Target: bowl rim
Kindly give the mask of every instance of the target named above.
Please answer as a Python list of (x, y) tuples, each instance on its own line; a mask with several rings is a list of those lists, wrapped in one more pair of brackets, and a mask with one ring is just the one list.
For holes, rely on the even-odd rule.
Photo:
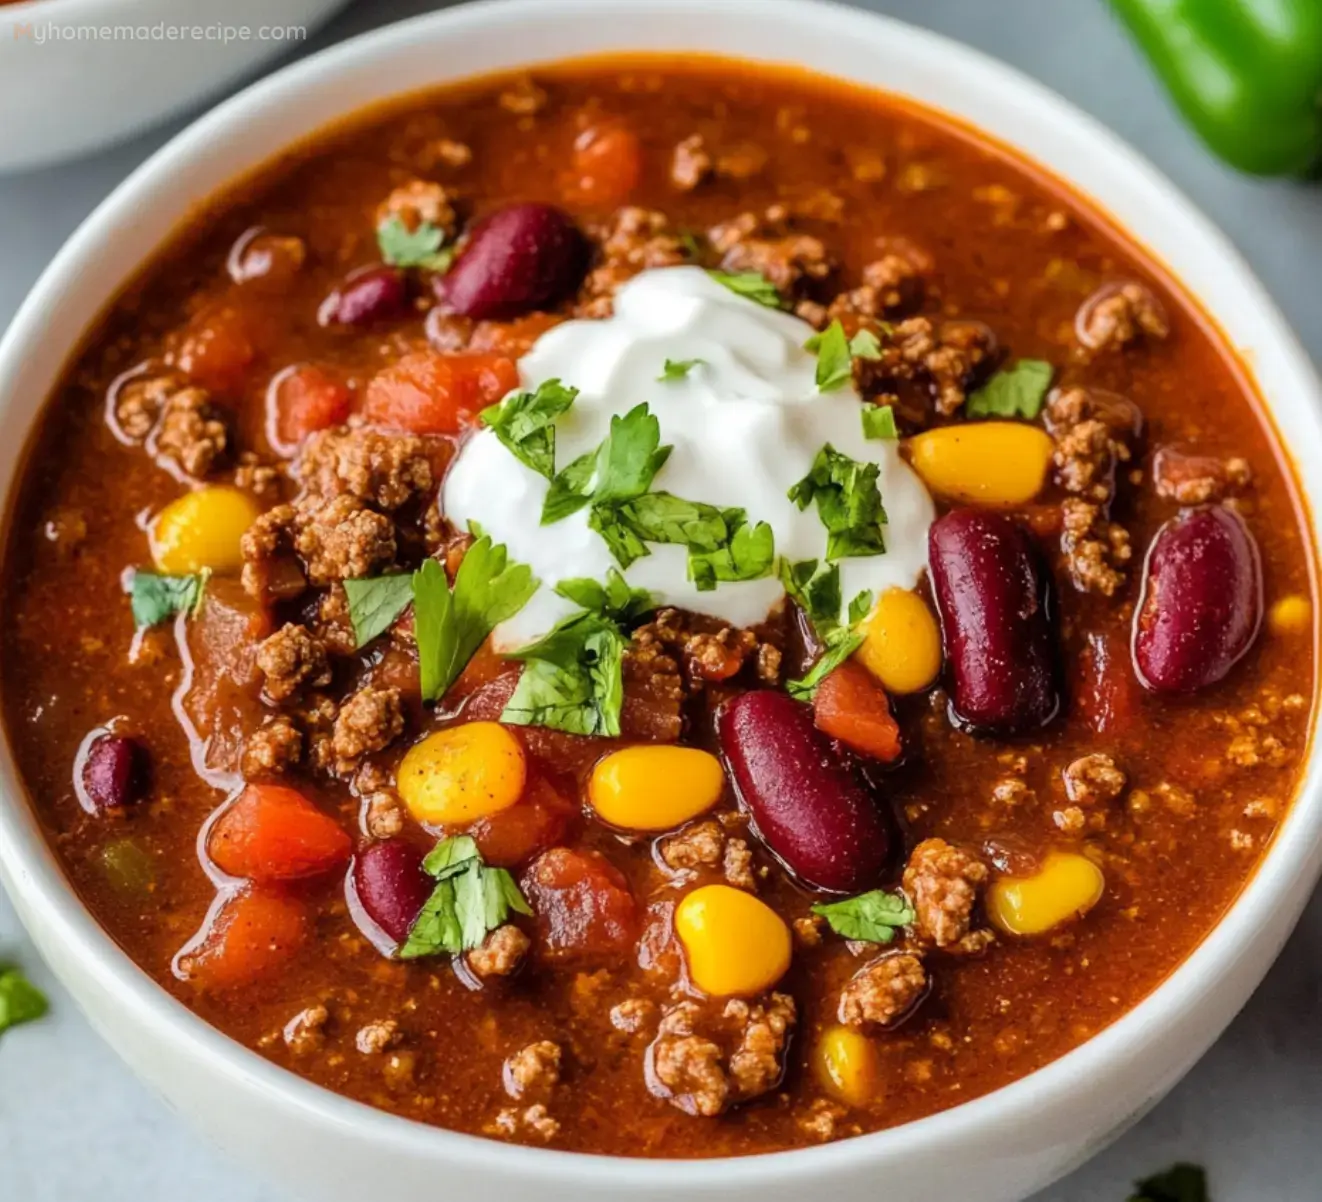
[[(384, 1150), (407, 1150), (479, 1171), (498, 1155), (502, 1172), (538, 1188), (589, 1176), (594, 1186), (624, 1190), (654, 1185), (659, 1164), (671, 1188), (746, 1189), (773, 1181), (821, 1185), (822, 1179), (886, 1160), (947, 1151), (990, 1128), (1012, 1130), (1155, 1054), (1219, 980), (1247, 957), (1256, 935), (1302, 882), (1313, 883), (1322, 869), (1322, 753), (1311, 735), (1306, 768), (1286, 818), (1250, 880), (1216, 925), (1167, 978), (1134, 1007), (1072, 1051), (997, 1090), (902, 1126), (806, 1148), (736, 1157), (660, 1161), (505, 1144), (410, 1120), (336, 1094), (266, 1060), (201, 1019), (138, 968), (83, 906), (40, 831), (4, 734), (0, 734), (0, 874), (21, 909), (39, 912), (54, 942), (74, 954), (99, 986), (128, 1000), (154, 1032), (203, 1069), (279, 1099), (283, 1106), (327, 1129), (352, 1129)], [(314, 81), (390, 55), (414, 39), (436, 42), (465, 29), (543, 18), (544, 0), (482, 0), (401, 21), (352, 38), (281, 69), (222, 103), (167, 142), (104, 199), (59, 251), (30, 292), (0, 343), (0, 406), (11, 400), (8, 382), (25, 354), (45, 339), (47, 313), (79, 276), (84, 257), (127, 221), (142, 201), (178, 185), (177, 167), (214, 139), (229, 138)], [(1211, 249), (1235, 278), (1276, 356), (1302, 391), (1313, 434), (1322, 444), (1322, 390), (1306, 353), (1232, 244), (1176, 187), (1109, 129), (1045, 86), (974, 48), (889, 17), (823, 0), (778, 0), (777, 21), (825, 23), (840, 37), (887, 38), (940, 57), (951, 74), (968, 73), (1014, 94), (1039, 112), (1037, 116), (1089, 144), (1149, 198), (1179, 214), (1194, 239)], [(734, 10), (754, 16), (758, 0), (560, 0), (556, 17)], [(1068, 184), (1096, 211), (1111, 219), (1108, 207), (1061, 172), (1008, 142), (1013, 153)], [(106, 0), (33, 0), (12, 10), (95, 6)], [(1296, 482), (1308, 527), (1306, 465), (1297, 464)], [(298, 139), (313, 138), (350, 112), (336, 112)], [(81, 329), (64, 347), (72, 355), (89, 333)], [(1160, 250), (1139, 242), (1156, 263), (1165, 265)], [(101, 298), (107, 305), (124, 285), (121, 280)], [(22, 467), (3, 483), (8, 495)], [(1322, 482), (1310, 490), (1322, 499)]]

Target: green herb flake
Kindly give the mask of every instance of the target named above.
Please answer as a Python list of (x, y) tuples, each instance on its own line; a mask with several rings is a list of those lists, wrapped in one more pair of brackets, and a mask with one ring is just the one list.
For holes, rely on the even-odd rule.
[(864, 438), (872, 440), (896, 440), (899, 436), (892, 406), (867, 403), (862, 407), (861, 416)]
[(145, 629), (163, 622), (177, 614), (184, 613), (194, 616), (199, 610), (204, 597), (206, 585), (211, 573), (208, 568), (196, 574), (180, 576), (171, 576), (141, 571), (133, 571), (128, 587), (135, 626), (139, 629)]
[(817, 354), (815, 380), (818, 390), (824, 393), (835, 390), (852, 381), (852, 359), (849, 342), (838, 317), (822, 332), (811, 337), (805, 345), (805, 349)]
[(1054, 369), (1050, 363), (1042, 360), (1024, 359), (992, 376), (985, 385), (975, 391), (968, 397), (965, 412), (968, 417), (985, 418), (989, 417), (1035, 419), (1039, 414), (1051, 385)]
[(388, 265), (409, 268), (420, 268), (436, 272), (447, 272), (453, 258), (454, 249), (445, 246), (446, 236), (444, 231), (431, 223), (424, 221), (411, 230), (398, 215), (392, 215), (381, 222), (376, 229), (378, 247), (383, 261)]
[(848, 609), (848, 621), (851, 626), (856, 626), (865, 620), (872, 613), (873, 603), (873, 593), (869, 590), (862, 590), (850, 601)]
[[(865, 328), (860, 328), (849, 342), (849, 349), (852, 357), (869, 360), (879, 360), (881, 356), (881, 342), (878, 336), (872, 330)], [(883, 326), (883, 332), (889, 332), (890, 326)]]
[(591, 482), (596, 467), (597, 451), (584, 454), (572, 462), (554, 476), (543, 505), (540, 524), (549, 525), (561, 520), (589, 504), (591, 497)]
[(825, 919), (834, 932), (848, 939), (888, 945), (894, 939), (896, 930), (912, 923), (916, 914), (903, 894), (879, 889), (837, 902), (813, 904), (811, 912)]
[(49, 1005), (45, 995), (33, 985), (17, 967), (0, 966), (0, 1033), (19, 1025), (39, 1019), (47, 1013)]
[(845, 627), (840, 627), (826, 637), (823, 653), (804, 677), (788, 681), (786, 687), (791, 696), (798, 700), (806, 702), (811, 701), (822, 681), (849, 658), (863, 644), (864, 636), (862, 632)]
[(582, 608), (622, 624), (630, 622), (655, 608), (655, 601), (651, 593), (646, 590), (632, 588), (617, 569), (609, 568), (605, 585), (591, 578), (574, 578), (563, 580), (556, 585), (554, 591)]
[(1137, 1192), (1130, 1197), (1129, 1202), (1208, 1202), (1209, 1195), (1205, 1171), (1202, 1167), (1187, 1163), (1180, 1163), (1163, 1172), (1136, 1183)]
[(808, 474), (789, 490), (788, 497), (802, 510), (815, 499), (819, 516), (828, 533), (826, 558), (829, 562), (848, 557), (865, 557), (885, 553), (885, 544), (881, 528), (887, 521), (878, 486), (879, 468), (875, 463), (860, 463), (836, 451), (830, 444), (826, 444), (818, 453)]
[(413, 600), (413, 577), (406, 573), (371, 578), (345, 579), (343, 583), (349, 607), (349, 616), (355, 635), (356, 647), (361, 648), (389, 629)]
[(762, 274), (755, 272), (742, 272), (734, 273), (718, 270), (709, 270), (708, 274), (717, 282), (736, 294), (766, 307), (779, 309), (783, 307), (782, 299), (774, 284)]
[(699, 592), (715, 590), (718, 582), (744, 582), (759, 579), (771, 574), (776, 557), (773, 531), (769, 524), (761, 522), (751, 526), (741, 518), (733, 527), (727, 543), (713, 550), (702, 550), (690, 544), (687, 573)]
[(657, 377), (658, 382), (667, 382), (685, 379), (694, 367), (705, 364), (706, 360), (699, 358), (683, 360), (672, 360), (667, 358), (664, 363), (662, 374)]
[(779, 577), (789, 596), (803, 611), (819, 635), (824, 637), (838, 628), (842, 597), (839, 567), (835, 564), (819, 564), (818, 560), (805, 560), (792, 564), (783, 558), (779, 566)]
[(555, 420), (569, 409), (578, 395), (577, 389), (563, 385), (559, 379), (549, 379), (532, 391), (514, 391), (499, 402), (482, 410), (478, 417), (521, 462), (548, 480), (554, 480)]
[(612, 416), (609, 433), (597, 452), (596, 479), (592, 497), (594, 505), (633, 499), (647, 492), (654, 478), (669, 456), (673, 447), (660, 445), (660, 424), (644, 401), (622, 416)]
[(494, 628), (518, 612), (534, 594), (539, 584), (526, 565), (509, 563), (505, 546), (493, 544), (489, 536), (483, 535), (467, 549), (451, 590), (444, 569), (435, 559), (427, 559), (411, 578), (423, 701), (441, 698)]

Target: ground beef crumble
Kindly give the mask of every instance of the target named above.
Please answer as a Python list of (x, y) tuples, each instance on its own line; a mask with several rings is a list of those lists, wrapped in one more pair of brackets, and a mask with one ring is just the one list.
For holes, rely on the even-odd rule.
[(904, 952), (893, 952), (876, 958), (860, 969), (841, 991), (838, 1010), (839, 1020), (847, 1026), (888, 1028), (895, 1025), (909, 1015), (927, 993), (928, 981), (920, 956)]
[(1120, 796), (1128, 782), (1126, 776), (1116, 765), (1111, 756), (1103, 753), (1093, 753), (1072, 761), (1062, 772), (1066, 793), (1071, 801), (1082, 806), (1104, 804)]
[(1252, 473), (1249, 463), (1243, 458), (1234, 456), (1223, 459), (1210, 456), (1188, 454), (1171, 447), (1161, 447), (1155, 453), (1152, 466), (1153, 481), (1158, 495), (1186, 506), (1218, 502), (1245, 490), (1252, 483)]
[(559, 1082), (562, 1057), (562, 1048), (550, 1040), (539, 1040), (523, 1048), (506, 1059), (503, 1069), (503, 1078), (506, 1091), (514, 1099), (522, 1099), (530, 1095), (545, 1095)]
[(265, 677), (265, 691), (272, 700), (279, 702), (289, 698), (305, 685), (320, 687), (330, 684), (331, 673), (324, 644), (303, 626), (288, 623), (260, 643), (255, 660)]
[(707, 235), (713, 249), (720, 257), (721, 269), (731, 272), (755, 272), (769, 280), (786, 299), (791, 301), (811, 296), (818, 285), (829, 278), (835, 270), (835, 263), (820, 238), (793, 231), (790, 210), (784, 204), (775, 204), (761, 213), (747, 212), (710, 228)]
[(968, 394), (994, 362), (998, 345), (990, 330), (979, 322), (951, 321), (937, 325), (930, 317), (910, 317), (896, 324), (882, 340), (880, 358), (855, 360), (856, 380), (861, 390), (869, 396), (892, 395), (900, 381), (915, 381), (930, 389), (937, 412), (943, 415), (953, 414), (965, 403)]
[(303, 735), (287, 715), (278, 714), (263, 723), (249, 738), (243, 752), (241, 770), (245, 779), (279, 774), (297, 765), (303, 754)]
[(376, 222), (378, 226), (391, 218), (399, 219), (410, 232), (425, 222), (442, 231), (448, 240), (453, 239), (458, 229), (458, 222), (451, 192), (438, 183), (417, 178), (394, 189), (377, 209)]
[(314, 585), (323, 586), (339, 580), (371, 576), (392, 563), (396, 553), (395, 527), (388, 517), (365, 507), (354, 495), (342, 494), (316, 510), (300, 512), (295, 520), (293, 546), (304, 562), (308, 581)]
[(971, 931), (971, 919), (979, 888), (987, 881), (988, 869), (977, 857), (938, 838), (929, 838), (916, 846), (903, 873), (903, 888), (912, 901), (916, 916), (914, 928), (919, 940), (947, 952), (974, 953), (982, 950), (995, 939), (989, 930)]
[(299, 456), (296, 472), (308, 494), (329, 500), (345, 493), (384, 511), (392, 511), (429, 492), (433, 485), (433, 470), (422, 440), (413, 435), (387, 434), (370, 429), (336, 428), (316, 433), (308, 440)]
[(687, 691), (697, 692), (710, 682), (724, 681), (734, 677), (751, 658), (763, 683), (774, 684), (778, 681), (781, 655), (778, 647), (761, 640), (752, 630), (731, 628), (715, 619), (667, 608), (658, 611), (651, 621), (634, 632), (633, 647), (640, 650), (650, 647), (664, 648), (678, 665)]
[(335, 772), (340, 775), (347, 775), (354, 771), (366, 755), (383, 749), (402, 733), (404, 725), (401, 691), (396, 688), (379, 688), (368, 684), (343, 703), (335, 719), (331, 747), (335, 757)]
[(505, 924), (488, 934), (482, 945), (467, 954), (467, 964), (475, 975), (484, 980), (512, 975), (521, 965), (531, 945), (531, 939), (519, 928), (511, 924)]
[(228, 433), (222, 412), (204, 389), (191, 385), (175, 372), (161, 375), (141, 376), (127, 381), (117, 394), (114, 409), (115, 422), (123, 436), (131, 442), (142, 442), (159, 463), (173, 466), (184, 475), (201, 479), (223, 458), (228, 446)]
[(636, 207), (625, 207), (617, 211), (608, 223), (588, 228), (597, 249), (597, 257), (584, 282), (575, 311), (578, 317), (602, 318), (611, 315), (613, 294), (624, 282), (645, 269), (683, 264), (687, 257), (681, 238), (670, 229), (665, 214)]
[(675, 872), (688, 874), (705, 868), (722, 871), (728, 884), (750, 891), (756, 890), (752, 851), (746, 839), (728, 836), (720, 821), (704, 821), (691, 825), (661, 841), (658, 854), (666, 866)]
[(1096, 352), (1121, 349), (1146, 338), (1162, 340), (1170, 335), (1169, 321), (1161, 304), (1149, 288), (1135, 280), (1104, 286), (1087, 299), (1078, 311), (1075, 324), (1076, 336), (1083, 347)]

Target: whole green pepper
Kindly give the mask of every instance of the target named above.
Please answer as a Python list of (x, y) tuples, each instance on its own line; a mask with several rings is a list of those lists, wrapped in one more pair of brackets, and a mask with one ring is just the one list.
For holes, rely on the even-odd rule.
[(1242, 171), (1265, 175), (1305, 174), (1322, 165), (1322, 0), (1110, 0), (1113, 7), (1149, 57), (1187, 120), (1218, 155)]

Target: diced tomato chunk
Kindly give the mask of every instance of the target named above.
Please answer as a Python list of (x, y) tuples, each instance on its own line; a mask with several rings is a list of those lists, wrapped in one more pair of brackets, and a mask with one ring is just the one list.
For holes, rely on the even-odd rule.
[(274, 974), (306, 941), (311, 930), (305, 902), (277, 890), (251, 886), (231, 896), (212, 912), (199, 949), (180, 958), (179, 968), (186, 978), (209, 991), (243, 987)]
[(284, 786), (251, 783), (213, 825), (208, 842), (208, 853), (215, 864), (229, 875), (262, 883), (294, 880), (324, 874), (348, 863), (352, 853), (352, 840), (338, 825), (298, 791)]
[(221, 393), (232, 393), (240, 390), (247, 370), (257, 356), (251, 319), (246, 312), (233, 305), (220, 305), (200, 312), (184, 332), (175, 355), (176, 365), (202, 387)]
[(542, 334), (565, 320), (562, 315), (538, 311), (507, 321), (480, 321), (473, 330), (468, 346), (469, 351), (495, 352), (517, 359), (525, 354)]
[(614, 121), (588, 127), (575, 140), (572, 159), (573, 174), (568, 191), (574, 202), (611, 207), (626, 202), (637, 186), (642, 172), (642, 148), (638, 136), (623, 123)]
[(486, 816), (473, 825), (469, 831), (487, 862), (502, 867), (514, 867), (526, 863), (539, 853), (555, 845), (563, 839), (577, 811), (575, 805), (563, 796), (541, 776), (531, 776), (521, 800), (513, 806)]
[(453, 434), (470, 424), (481, 409), (497, 401), (519, 385), (519, 376), (515, 361), (503, 355), (470, 353), (444, 354), (429, 349), (411, 353), (378, 372), (368, 383), (361, 414), (371, 423), (421, 434)]
[(819, 686), (813, 701), (814, 721), (817, 728), (854, 750), (886, 762), (896, 760), (901, 750), (899, 726), (892, 715), (886, 693), (864, 667), (847, 660), (826, 676)]
[(542, 854), (523, 877), (522, 887), (536, 915), (539, 954), (555, 959), (617, 959), (633, 950), (639, 927), (639, 911), (624, 876), (599, 853), (556, 847)]
[(272, 380), (267, 396), (267, 439), (278, 453), (291, 455), (306, 437), (315, 432), (342, 423), (348, 416), (352, 407), (353, 395), (349, 388), (326, 371), (314, 365), (301, 365), (282, 372)]

